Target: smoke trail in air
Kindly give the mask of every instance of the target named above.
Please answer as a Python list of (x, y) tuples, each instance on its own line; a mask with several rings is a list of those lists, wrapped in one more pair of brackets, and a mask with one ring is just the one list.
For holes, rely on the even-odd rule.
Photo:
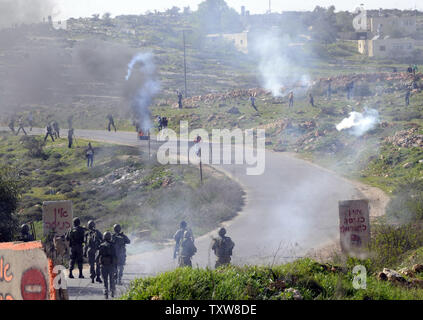
[(160, 83), (157, 79), (156, 74), (156, 68), (153, 60), (154, 58), (151, 53), (140, 53), (133, 57), (133, 58), (128, 65), (128, 72), (126, 77), (126, 81), (134, 81), (136, 86), (137, 86), (132, 99), (131, 107), (134, 114), (140, 124), (142, 129), (146, 130), (150, 130), (152, 126), (151, 123), (151, 113), (149, 108), (154, 98), (160, 91)]

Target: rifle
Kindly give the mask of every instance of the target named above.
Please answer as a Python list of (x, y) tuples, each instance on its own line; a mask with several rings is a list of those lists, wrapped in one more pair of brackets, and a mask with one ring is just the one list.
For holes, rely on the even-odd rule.
[(173, 258), (176, 259), (178, 254), (180, 244), (178, 243), (180, 242), (176, 243), (174, 249), (174, 253)]
[(32, 222), (30, 223), (31, 229), (31, 230), (34, 242), (36, 239), (36, 234), (34, 222)]

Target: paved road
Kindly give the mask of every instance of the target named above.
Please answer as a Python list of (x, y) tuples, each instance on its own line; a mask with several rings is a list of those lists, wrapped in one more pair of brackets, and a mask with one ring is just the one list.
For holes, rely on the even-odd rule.
[[(259, 176), (247, 176), (246, 165), (228, 165), (214, 166), (218, 169), (222, 170), (239, 182), (247, 193), (246, 203), (242, 212), (232, 221), (226, 224), (228, 234), (236, 244), (233, 254), (233, 263), (238, 265), (251, 264), (268, 264), (285, 262), (304, 255), (311, 250), (338, 240), (338, 200), (359, 199), (363, 196), (352, 183), (328, 171), (284, 153), (266, 152), (266, 168), (264, 174)], [(135, 254), (128, 257), (127, 274), (124, 280), (129, 280), (138, 275), (149, 275), (175, 268), (172, 246), (164, 249)], [(124, 132), (113, 133), (90, 130), (76, 130), (77, 137), (120, 144), (146, 147), (145, 142), (136, 141), (136, 133)], [(193, 265), (201, 267), (214, 266), (214, 258), (209, 249), (212, 235), (216, 235), (216, 231), (195, 240), (198, 252), (193, 259)], [(86, 299), (101, 298), (101, 285), (90, 285), (88, 280), (71, 280), (70, 296)], [(148, 244), (129, 245), (129, 252), (143, 252)]]

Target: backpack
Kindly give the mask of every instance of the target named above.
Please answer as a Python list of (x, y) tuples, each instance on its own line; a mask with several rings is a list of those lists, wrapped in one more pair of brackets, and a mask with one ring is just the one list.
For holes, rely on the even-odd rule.
[(225, 238), (217, 239), (216, 242), (216, 255), (219, 257), (227, 256), (231, 256), (232, 255), (232, 251), (234, 247), (234, 244), (230, 237), (223, 237)]
[(100, 263), (103, 265), (109, 265), (113, 264), (114, 250), (113, 244), (109, 243), (106, 242), (100, 246)]
[(69, 237), (71, 246), (73, 245), (82, 244), (84, 241), (84, 232), (82, 228), (80, 228), (76, 227), (71, 229)]
[(88, 239), (87, 244), (89, 248), (93, 249), (97, 249), (97, 248), (101, 241), (100, 240), (97, 236), (97, 232), (95, 231), (90, 231), (88, 235)]

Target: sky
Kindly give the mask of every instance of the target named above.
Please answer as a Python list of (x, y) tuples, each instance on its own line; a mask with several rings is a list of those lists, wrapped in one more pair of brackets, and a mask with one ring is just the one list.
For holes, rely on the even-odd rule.
[[(113, 16), (123, 14), (142, 14), (146, 12), (155, 10), (162, 11), (173, 6), (176, 6), (181, 8), (189, 6), (192, 10), (196, 10), (198, 5), (204, 0), (157, 0), (153, 1), (145, 0), (55, 0), (56, 6), (54, 15), (56, 19), (66, 19), (70, 17), (86, 17), (96, 13), (102, 14), (109, 11)], [(367, 9), (391, 8), (404, 9), (414, 9), (423, 10), (423, 0), (361, 0), (363, 1), (350, 0), (271, 0), (271, 5), (272, 11), (279, 12), (297, 10), (313, 10), (316, 5), (327, 7), (334, 4), (337, 10), (343, 10), (353, 11), (363, 3)], [(240, 12), (241, 6), (245, 6), (251, 13), (265, 13), (269, 7), (269, 0), (227, 0), (228, 5)]]

